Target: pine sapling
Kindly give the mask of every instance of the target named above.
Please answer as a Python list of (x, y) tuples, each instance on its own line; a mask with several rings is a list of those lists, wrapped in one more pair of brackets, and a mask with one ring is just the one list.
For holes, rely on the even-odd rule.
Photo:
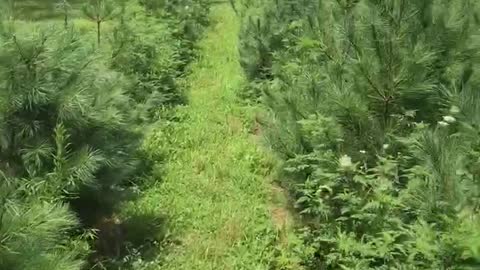
[(105, 21), (110, 20), (114, 15), (115, 9), (111, 1), (106, 0), (91, 0), (87, 4), (83, 6), (82, 10), (85, 15), (91, 20), (95, 22), (97, 26), (97, 42), (99, 46), (101, 42), (101, 24)]
[(67, 0), (59, 0), (61, 1), (57, 3), (57, 8), (61, 10), (63, 14), (64, 18), (64, 27), (66, 28), (68, 27), (69, 13), (71, 6)]

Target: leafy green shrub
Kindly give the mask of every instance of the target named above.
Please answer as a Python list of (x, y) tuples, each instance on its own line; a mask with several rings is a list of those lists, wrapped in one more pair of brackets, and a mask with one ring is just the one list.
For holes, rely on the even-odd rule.
[[(289, 172), (310, 170), (309, 177), (298, 191), (297, 205), (311, 225), (305, 240), (312, 245), (318, 247), (316, 264), (328, 269), (342, 267), (350, 269), (467, 269), (479, 267), (478, 254), (471, 252), (478, 247), (479, 240), (473, 228), (478, 225), (478, 216), (473, 209), (475, 205), (466, 198), (474, 198), (476, 191), (475, 183), (467, 180), (468, 176), (457, 171), (464, 169), (466, 158), (463, 151), (471, 146), (464, 139), (462, 144), (456, 137), (460, 135), (442, 127), (433, 132), (429, 128), (420, 126), (410, 140), (402, 140), (408, 150), (403, 151), (402, 156), (392, 156), (389, 150), (385, 157), (379, 158), (377, 164), (371, 167), (361, 161), (354, 163), (350, 157), (346, 155), (337, 158), (327, 152), (317, 152), (309, 155), (309, 160), (318, 160), (307, 165), (300, 159), (289, 161)], [(467, 245), (465, 240), (472, 236)]]

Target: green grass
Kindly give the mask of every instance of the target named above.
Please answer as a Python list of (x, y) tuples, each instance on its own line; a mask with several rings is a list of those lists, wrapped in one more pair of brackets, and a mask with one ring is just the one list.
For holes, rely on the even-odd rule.
[[(15, 9), (15, 18), (20, 19), (31, 21), (32, 20), (55, 19), (63, 20), (63, 13), (59, 6), (60, 0), (16, 0), (14, 5)], [(77, 17), (81, 16), (81, 7), (85, 1), (79, 0), (69, 0), (68, 3), (70, 4), (69, 13), (71, 17)]]
[[(157, 247), (157, 252), (149, 250), (149, 255), (154, 254), (158, 257), (133, 269), (197, 269), (201, 270), (220, 269), (300, 269), (291, 251), (294, 241), (291, 218), (285, 207), (288, 203), (282, 191), (272, 183), (271, 173), (275, 166), (275, 159), (257, 144), (259, 137), (251, 133), (257, 108), (240, 105), (236, 94), (246, 82), (239, 64), (237, 44), (239, 27), (239, 20), (228, 5), (222, 4), (212, 10), (212, 25), (200, 44), (200, 55), (190, 68), (190, 74), (186, 80), (189, 91), (189, 105), (178, 109), (176, 114), (182, 121), (171, 124), (159, 123), (163, 126), (146, 139), (146, 147), (154, 159), (158, 159), (156, 183), (145, 192), (141, 199), (125, 203), (120, 215), (133, 227), (127, 236), (138, 245), (147, 239), (161, 239), (166, 237), (165, 245)], [(53, 2), (47, 1), (48, 5), (38, 13), (31, 13), (22, 20), (15, 21), (18, 28), (28, 31), (34, 27), (54, 26), (61, 29), (63, 24), (51, 7)], [(71, 20), (83, 36), (95, 44), (95, 24), (80, 17)], [(104, 24), (105, 36), (111, 32), (110, 21)], [(33, 1), (23, 1), (22, 6), (26, 10)], [(102, 51), (109, 52), (108, 42), (104, 41)], [(168, 155), (166, 160), (159, 159), (164, 154)], [(166, 223), (162, 224), (162, 216), (166, 216)], [(160, 230), (154, 227), (159, 225), (164, 227)], [(31, 21), (40, 17), (41, 21)]]
[[(140, 211), (157, 211), (166, 215), (170, 238), (174, 243), (159, 255), (158, 263), (149, 269), (199, 269), (203, 270), (216, 269), (270, 269), (278, 251), (279, 234), (285, 227), (283, 223), (282, 209), (272, 204), (272, 193), (275, 193), (269, 175), (275, 164), (274, 159), (265, 151), (255, 143), (255, 136), (249, 132), (249, 124), (253, 121), (255, 109), (239, 105), (235, 92), (242, 87), (245, 82), (238, 60), (237, 39), (239, 28), (239, 20), (228, 5), (223, 4), (215, 7), (212, 13), (213, 24), (200, 44), (200, 54), (198, 59), (191, 67), (191, 73), (187, 79), (189, 90), (189, 105), (179, 109), (178, 114), (183, 120), (175, 124), (167, 139), (163, 139), (163, 133), (153, 135), (160, 140), (169, 140), (172, 149), (166, 162), (162, 179), (157, 182), (134, 207)], [(158, 142), (159, 148), (164, 146)]]

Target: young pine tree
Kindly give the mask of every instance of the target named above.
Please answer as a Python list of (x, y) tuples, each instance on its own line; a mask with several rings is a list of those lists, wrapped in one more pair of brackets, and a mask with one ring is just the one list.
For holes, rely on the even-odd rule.
[[(80, 264), (77, 260), (79, 255), (86, 255), (86, 250), (69, 252), (68, 243), (75, 243), (70, 230), (78, 223), (65, 205), (69, 202), (85, 226), (92, 225), (97, 217), (110, 214), (120, 199), (119, 193), (135, 172), (138, 163), (136, 155), (140, 137), (128, 113), (131, 108), (131, 101), (123, 92), (123, 81), (119, 75), (95, 60), (93, 52), (73, 30), (65, 31), (33, 31), (29, 30), (13, 32), (4, 31), (0, 37), (0, 120), (0, 171), (13, 182), (15, 198), (11, 199), (12, 205), (2, 205), (6, 218), (0, 230), (8, 239), (12, 234), (25, 242), (45, 238), (20, 249), (10, 245), (0, 248), (12, 262), (6, 260), (5, 265), (18, 265), (22, 269), (44, 269), (26, 265), (29, 252), (38, 254), (38, 260), (44, 259), (51, 269), (77, 269)], [(13, 222), (20, 226), (7, 225)], [(17, 269), (7, 267), (1, 269)]]
[[(421, 2), (403, 1), (332, 1), (324, 0), (319, 7), (311, 7), (304, 17), (287, 22), (290, 30), (282, 39), (286, 48), (275, 53), (276, 58), (271, 69), (274, 73), (272, 87), (264, 98), (280, 121), (288, 121), (291, 135), (284, 135), (293, 139), (294, 134), (299, 134), (297, 121), (317, 113), (324, 113), (337, 119), (345, 126), (350, 140), (355, 140), (350, 154), (355, 155), (360, 150), (368, 150), (381, 153), (383, 145), (389, 142), (390, 134), (408, 134), (408, 120), (435, 122), (441, 117), (445, 93), (442, 89), (459, 86), (450, 82), (474, 79), (470, 68), (478, 62), (478, 53), (473, 49), (476, 45), (477, 6), (472, 2), (461, 2), (425, 1)], [(301, 138), (295, 135), (297, 145)], [(257, 32), (253, 30), (251, 36)]]
[(71, 7), (70, 3), (66, 0), (61, 0), (61, 1), (57, 3), (57, 7), (63, 14), (64, 23), (64, 27), (67, 28), (69, 23), (69, 13), (71, 9)]
[(66, 205), (57, 202), (41, 200), (39, 194), (33, 193), (33, 187), (38, 184), (31, 180), (9, 178), (2, 174), (0, 198), (0, 240), (0, 268), (12, 270), (62, 270), (66, 269), (77, 270), (82, 269), (84, 258), (88, 251), (88, 247), (85, 242), (70, 237), (71, 232), (78, 226), (78, 220)]
[[(480, 242), (473, 229), (479, 221), (477, 210), (478, 200), (478, 171), (474, 169), (478, 155), (478, 124), (478, 95), (479, 77), (476, 71), (479, 62), (478, 15), (480, 8), (476, 1), (352, 0), (323, 0), (302, 10), (286, 0), (270, 1), (272, 9), (264, 16), (281, 18), (280, 14), (292, 14), (277, 21), (276, 29), (283, 29), (280, 38), (282, 46), (268, 49), (263, 54), (271, 59), (263, 100), (270, 112), (266, 125), (268, 141), (284, 159), (290, 186), (298, 199), (297, 205), (310, 225), (305, 240), (318, 250), (312, 264), (313, 269), (470, 269), (478, 268), (478, 253), (474, 252)], [(247, 42), (260, 36), (254, 24), (248, 24), (245, 33)]]
[(115, 14), (115, 7), (113, 3), (109, 0), (90, 0), (81, 8), (85, 16), (86, 16), (91, 20), (96, 23), (97, 37), (97, 44), (100, 45), (101, 41), (101, 29), (102, 23), (106, 21), (111, 19)]

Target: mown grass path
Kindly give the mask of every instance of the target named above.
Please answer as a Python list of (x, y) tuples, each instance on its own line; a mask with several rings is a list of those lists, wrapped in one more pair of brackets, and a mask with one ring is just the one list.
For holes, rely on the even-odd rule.
[(239, 20), (228, 5), (223, 4), (215, 7), (212, 13), (213, 23), (200, 45), (201, 49), (199, 58), (192, 66), (188, 81), (190, 90), (188, 106), (179, 109), (178, 114), (185, 118), (175, 126), (172, 137), (174, 152), (167, 161), (163, 180), (145, 196), (143, 203), (150, 203), (158, 205), (158, 209), (166, 214), (171, 237), (177, 243), (160, 254), (161, 262), (157, 269), (198, 269), (202, 270), (241, 269), (270, 269), (277, 238), (276, 220), (272, 217), (271, 192), (271, 184), (267, 179), (273, 165), (272, 159), (255, 144), (247, 124), (252, 118), (252, 110), (239, 105), (235, 93), (244, 83), (243, 73), (238, 61), (237, 39), (239, 28)]

